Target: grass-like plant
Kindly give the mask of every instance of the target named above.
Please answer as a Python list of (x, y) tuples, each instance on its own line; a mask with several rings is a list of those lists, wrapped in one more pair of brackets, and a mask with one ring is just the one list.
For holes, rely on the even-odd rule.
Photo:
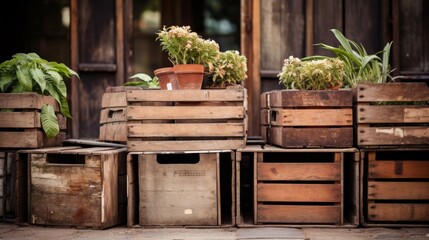
[[(332, 52), (340, 59), (344, 62), (344, 87), (354, 87), (360, 83), (384, 83), (392, 80), (391, 74), (392, 70), (389, 64), (389, 59), (392, 42), (387, 43), (384, 47), (383, 50), (374, 54), (368, 54), (363, 45), (346, 38), (338, 29), (331, 29), (340, 45), (339, 47), (334, 47), (323, 43), (315, 44), (327, 50)], [(328, 58), (327, 56), (312, 56), (302, 59), (304, 60), (310, 60)]]
[[(0, 65), (0, 93), (12, 93), (33, 92), (47, 96), (51, 96), (59, 103), (61, 113), (65, 116), (71, 118), (67, 98), (67, 90), (63, 77), (70, 77), (74, 76), (79, 77), (77, 73), (62, 63), (50, 62), (42, 58), (35, 53), (17, 53), (9, 60), (4, 61)], [(41, 118), (42, 126), (46, 134), (50, 138), (56, 136), (59, 132), (59, 127), (58, 120), (55, 114), (53, 107), (49, 105), (44, 105), (41, 110)]]

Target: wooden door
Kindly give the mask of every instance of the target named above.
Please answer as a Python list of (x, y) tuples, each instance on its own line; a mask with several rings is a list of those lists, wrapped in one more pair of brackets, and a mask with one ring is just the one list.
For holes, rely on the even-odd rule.
[(80, 74), (80, 79), (73, 79), (71, 86), (71, 112), (73, 116), (71, 130), (71, 136), (74, 138), (98, 138), (99, 132), (99, 124), (102, 94), (105, 92), (106, 87), (120, 85), (124, 84), (125, 70), (128, 64), (129, 56), (124, 55), (128, 52), (129, 45), (127, 41), (130, 27), (130, 14), (131, 5), (129, 0), (95, 0), (91, 1), (81, 0), (71, 0), (71, 33), (72, 67)]

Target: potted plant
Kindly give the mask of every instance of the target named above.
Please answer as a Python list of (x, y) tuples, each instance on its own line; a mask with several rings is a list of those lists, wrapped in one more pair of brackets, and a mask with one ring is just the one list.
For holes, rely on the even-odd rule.
[(238, 51), (228, 50), (219, 54), (219, 56), (214, 63), (210, 85), (213, 87), (219, 87), (224, 88), (228, 85), (238, 84), (242, 81), (247, 78), (247, 58), (239, 53)]
[(178, 89), (201, 89), (204, 72), (204, 67), (212, 68), (213, 63), (219, 53), (219, 46), (215, 41), (204, 39), (196, 33), (191, 31), (190, 26), (171, 26), (169, 27), (165, 27), (157, 33), (157, 40), (159, 41), (163, 51), (167, 52), (169, 59), (173, 65), (173, 71), (177, 78), (177, 85)]
[(143, 73), (137, 73), (130, 77), (129, 79), (137, 79), (135, 80), (124, 83), (124, 86), (130, 86), (141, 87), (147, 89), (151, 89), (158, 88), (160, 87), (160, 83), (158, 77), (151, 77), (147, 74)]
[[(66, 85), (63, 78), (67, 77), (69, 78), (73, 76), (79, 77), (77, 73), (62, 63), (50, 62), (42, 58), (35, 53), (17, 53), (10, 59), (0, 64), (0, 93), (16, 93), (33, 92), (41, 95), (53, 97), (58, 103), (60, 108), (60, 112), (66, 117), (71, 118), (69, 107), (67, 100), (67, 92)], [(49, 138), (56, 136), (59, 132), (59, 124), (53, 106), (49, 105), (42, 105), (40, 119), (44, 131)], [(1, 109), (4, 111), (13, 111), (13, 109)]]

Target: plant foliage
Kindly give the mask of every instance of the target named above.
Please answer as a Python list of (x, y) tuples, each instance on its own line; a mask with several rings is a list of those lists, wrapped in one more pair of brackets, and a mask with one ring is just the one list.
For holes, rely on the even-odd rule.
[[(18, 53), (12, 56), (12, 59), (4, 61), (0, 65), (0, 93), (12, 93), (33, 92), (47, 96), (51, 96), (59, 103), (61, 112), (64, 116), (71, 118), (67, 99), (67, 90), (63, 77), (71, 78), (73, 76), (79, 77), (78, 74), (64, 64), (55, 62), (50, 62), (42, 58), (35, 53)], [(58, 128), (58, 121), (53, 110), (51, 111), (44, 107), (44, 111), (42, 108), (41, 121), (44, 125), (43, 127), (48, 137), (54, 137), (58, 132), (53, 128)]]
[(238, 84), (243, 80), (247, 78), (247, 59), (244, 55), (240, 55), (239, 51), (228, 50), (220, 53), (219, 58), (214, 62), (213, 76), (212, 80), (214, 85), (220, 85), (223, 83), (234, 84)]
[(336, 58), (330, 58), (315, 60), (303, 61), (298, 58), (291, 56), (289, 58), (284, 60), (284, 64), (282, 68), (282, 72), (278, 74), (279, 80), (287, 89), (310, 90), (324, 90), (343, 85), (342, 84), (344, 69), (344, 62)]
[[(387, 43), (383, 49), (383, 50), (375, 54), (368, 54), (363, 45), (346, 38), (341, 32), (335, 29), (331, 29), (331, 30), (340, 44), (338, 48), (321, 43), (316, 44), (327, 50), (332, 52), (345, 63), (344, 68), (345, 72), (344, 77), (344, 87), (355, 87), (357, 84), (365, 82), (374, 83), (384, 83), (389, 81), (393, 78), (390, 75), (392, 71), (389, 64), (389, 58), (392, 42)], [(329, 58), (325, 56), (312, 56), (302, 59), (305, 60), (309, 60)]]
[(127, 82), (123, 85), (126, 86), (134, 86), (146, 88), (159, 88), (160, 86), (158, 78), (156, 76), (154, 77), (153, 78), (148, 75), (144, 73), (138, 73), (130, 77), (130, 79), (137, 79), (134, 81)]

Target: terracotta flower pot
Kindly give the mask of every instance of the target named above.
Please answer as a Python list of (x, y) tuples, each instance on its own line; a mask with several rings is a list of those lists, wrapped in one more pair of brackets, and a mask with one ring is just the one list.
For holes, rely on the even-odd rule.
[(182, 64), (178, 65), (174, 65), (173, 68), (174, 72), (176, 75), (177, 79), (177, 83), (178, 89), (201, 89), (202, 87), (203, 78), (204, 74), (204, 66), (200, 64)]
[(173, 67), (166, 67), (164, 68), (160, 68), (155, 70), (154, 73), (158, 78), (159, 79), (160, 87), (163, 90), (173, 90), (178, 89), (177, 84), (177, 79), (175, 73), (174, 75)]

